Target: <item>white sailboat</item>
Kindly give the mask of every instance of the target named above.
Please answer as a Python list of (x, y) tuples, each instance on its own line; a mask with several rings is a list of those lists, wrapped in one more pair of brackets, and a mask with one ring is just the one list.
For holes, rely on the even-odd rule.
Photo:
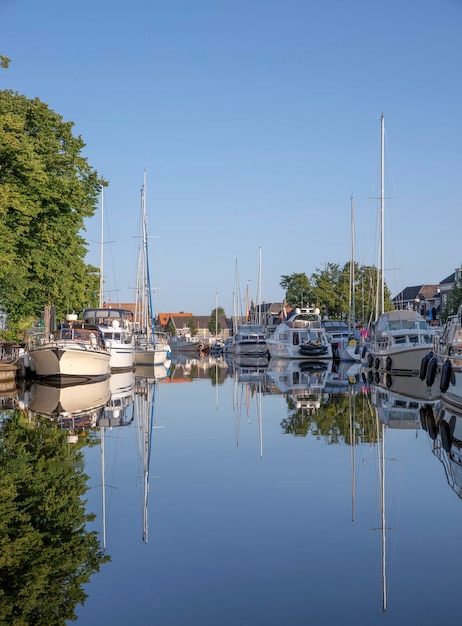
[(154, 317), (148, 251), (148, 221), (146, 201), (146, 171), (144, 171), (143, 185), (141, 191), (141, 211), (142, 241), (139, 251), (137, 285), (137, 298), (135, 314), (135, 319), (140, 324), (135, 336), (135, 352), (134, 359), (135, 365), (161, 365), (170, 357), (170, 346), (165, 335), (155, 331), (154, 324)]
[(363, 360), (369, 367), (399, 374), (419, 374), (421, 360), (426, 354), (432, 344), (432, 334), (424, 317), (414, 310), (392, 310), (385, 313), (384, 288), (384, 143), (384, 117), (382, 113), (381, 118), (381, 179), (380, 202), (380, 231), (378, 261), (378, 281), (376, 299), (376, 310), (377, 318), (372, 327), (370, 343), (363, 356)]
[(256, 299), (256, 310), (254, 310), (254, 315), (255, 319), (249, 321), (248, 284), (246, 291), (246, 300), (245, 323), (237, 325), (237, 331), (234, 336), (234, 354), (238, 355), (253, 356), (257, 357), (262, 356), (268, 356), (269, 350), (266, 341), (266, 333), (263, 328), (261, 320), (261, 247), (260, 249), (259, 264)]
[(349, 292), (348, 328), (348, 338), (343, 340), (338, 347), (338, 357), (342, 361), (360, 362), (360, 352), (358, 342), (354, 335), (356, 323), (355, 298), (355, 251), (354, 247), (355, 243), (354, 234), (354, 198), (351, 196), (351, 228), (350, 261)]
[(110, 355), (109, 363), (111, 371), (119, 371), (132, 369), (134, 365), (133, 320), (133, 311), (115, 307), (105, 308), (104, 301), (103, 245), (104, 237), (104, 192), (102, 187), (101, 196), (101, 230), (100, 253), (100, 279), (99, 302), (98, 308), (86, 309), (83, 313), (82, 318), (84, 322), (92, 324), (98, 327), (105, 346)]

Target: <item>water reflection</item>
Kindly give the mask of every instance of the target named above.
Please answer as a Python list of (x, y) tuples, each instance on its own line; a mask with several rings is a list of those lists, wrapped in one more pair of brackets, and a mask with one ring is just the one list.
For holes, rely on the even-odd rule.
[(431, 445), (432, 452), (442, 463), (448, 484), (458, 497), (462, 499), (462, 409), (445, 401), (441, 401), (436, 408), (428, 405), (420, 412), (422, 427), (427, 431)]
[[(106, 522), (111, 522), (108, 549), (114, 561), (112, 575), (103, 568), (94, 593), (90, 584), (91, 607), (82, 612), (82, 623), (99, 623), (88, 619), (103, 601), (99, 595), (102, 586), (112, 591), (115, 576), (122, 576), (127, 564), (139, 569), (141, 590), (147, 593), (143, 581), (156, 588), (159, 601), (139, 618), (144, 623), (187, 623), (183, 609), (175, 607), (173, 588), (193, 586), (189, 600), (200, 613), (202, 591), (213, 583), (211, 571), (219, 580), (226, 564), (226, 579), (235, 581), (232, 593), (238, 597), (243, 588), (240, 580), (248, 567), (254, 581), (264, 577), (265, 589), (257, 587), (260, 610), (266, 611), (259, 599), (300, 591), (297, 581), (308, 580), (314, 591), (310, 598), (312, 623), (343, 623), (326, 613), (325, 603), (315, 598), (329, 579), (329, 596), (345, 599), (344, 586), (356, 593), (343, 573), (358, 562), (357, 584), (361, 585), (362, 613), (358, 620), (357, 602), (346, 603), (351, 615), (344, 623), (377, 623), (372, 616), (378, 605), (395, 618), (398, 605), (408, 601), (392, 577), (387, 581), (387, 556), (393, 554), (407, 580), (419, 575), (404, 561), (402, 545), (407, 542), (406, 528), (413, 527), (410, 545), (418, 543), (411, 513), (400, 525), (394, 506), (401, 486), (387, 475), (402, 470), (402, 459), (393, 448), (406, 442), (408, 455), (417, 455), (420, 446), (438, 469), (426, 443), (442, 464), (450, 487), (462, 498), (462, 415), (441, 401), (418, 377), (369, 377), (369, 371), (330, 361), (305, 361), (174, 357), (167, 369), (142, 369), (109, 378), (109, 396), (100, 406), (95, 387), (73, 389), (75, 405), (66, 400), (64, 389), (31, 388), (20, 398), (25, 416), (38, 423), (40, 410), (52, 422), (81, 435), (73, 451), (89, 443), (86, 460), (94, 481), (92, 509), (98, 511), (95, 526), (101, 536), (100, 558), (106, 547)], [(273, 538), (289, 515), (293, 537), (308, 535), (317, 541), (276, 543)], [(403, 510), (417, 499), (415, 480), (401, 501)], [(157, 439), (158, 411), (162, 418), (172, 417), (169, 427)], [(113, 462), (119, 472), (110, 473), (108, 460), (116, 447), (124, 454)], [(228, 596), (218, 586), (215, 619)], [(153, 491), (152, 470), (161, 467), (163, 481)], [(264, 623), (279, 623), (286, 608), (274, 603), (276, 619)], [(112, 486), (116, 506), (106, 506), (106, 495)], [(423, 525), (433, 525), (432, 511), (426, 509)], [(239, 524), (244, 509), (247, 523), (245, 534)], [(295, 572), (288, 589), (285, 573)], [(388, 546), (399, 533), (401, 545)], [(259, 623), (255, 613), (251, 614), (248, 623)], [(216, 408), (210, 409), (212, 395), (216, 395)], [(169, 402), (158, 405), (165, 391)], [(438, 501), (438, 493), (432, 492), (432, 502)], [(155, 534), (151, 531), (155, 507)], [(416, 548), (413, 559), (423, 556)], [(153, 443), (160, 446), (153, 457)], [(290, 623), (303, 623), (299, 616)], [(100, 399), (108, 393), (100, 389)]]
[(152, 437), (153, 429), (160, 427), (155, 422), (155, 403), (156, 381), (155, 372), (149, 372), (150, 376), (136, 376), (136, 392), (135, 396), (137, 427), (139, 476), (142, 476), (142, 539), (144, 543), (148, 543), (148, 506), (149, 484), (152, 444)]
[[(13, 411), (9, 416), (2, 415), (0, 426), (0, 515), (2, 520), (0, 566), (1, 589), (0, 602), (0, 624), (18, 623), (42, 625), (63, 624), (76, 618), (75, 611), (77, 604), (83, 604), (88, 596), (83, 587), (108, 559), (103, 553), (96, 533), (86, 528), (94, 516), (86, 511), (83, 497), (88, 490), (87, 477), (82, 470), (82, 454), (78, 446), (68, 446), (65, 432), (56, 428), (50, 419), (41, 417), (35, 411)], [(51, 403), (47, 402), (45, 408), (55, 410)]]

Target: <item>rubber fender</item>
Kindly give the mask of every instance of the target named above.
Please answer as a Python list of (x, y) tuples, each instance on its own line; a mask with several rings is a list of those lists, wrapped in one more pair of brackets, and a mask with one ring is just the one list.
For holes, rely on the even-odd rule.
[(429, 362), (427, 367), (426, 378), (426, 383), (429, 388), (433, 385), (435, 379), (437, 368), (437, 361), (436, 357), (432, 357)]
[(439, 430), (441, 438), (443, 449), (448, 453), (450, 452), (452, 443), (452, 439), (448, 422), (442, 420), (439, 424)]
[(450, 361), (446, 360), (443, 364), (441, 369), (440, 382), (440, 388), (441, 392), (445, 393), (448, 389), (451, 381), (452, 366)]
[(387, 356), (386, 361), (386, 371), (388, 371), (389, 372), (392, 368), (392, 360), (390, 356)]
[(421, 362), (419, 376), (420, 380), (424, 381), (426, 377), (428, 364), (430, 360), (433, 356), (433, 351), (429, 351), (423, 358)]
[(426, 408), (422, 406), (419, 410), (419, 413), (421, 425), (423, 430), (427, 431), (426, 412)]
[(437, 436), (437, 429), (433, 412), (432, 408), (429, 406), (427, 407), (426, 416), (427, 428), (429, 435), (432, 440), (436, 440)]

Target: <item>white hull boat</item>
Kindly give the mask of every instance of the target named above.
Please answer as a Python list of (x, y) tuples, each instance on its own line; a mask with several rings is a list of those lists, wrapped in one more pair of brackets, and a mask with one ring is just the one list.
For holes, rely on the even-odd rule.
[(318, 309), (304, 308), (296, 308), (288, 319), (279, 324), (272, 335), (265, 340), (272, 358), (303, 359), (303, 360), (312, 359), (316, 360), (333, 358), (333, 350), (321, 321)]
[(422, 359), (419, 373), (421, 380), (425, 380), (428, 387), (440, 391), (443, 400), (462, 408), (462, 304), (457, 314), (449, 317), (441, 335), (435, 335), (432, 348)]
[(367, 367), (399, 374), (413, 375), (419, 373), (421, 360), (432, 344), (432, 333), (424, 317), (414, 310), (393, 310), (385, 313), (384, 249), (384, 204), (385, 200), (384, 189), (384, 114), (381, 118), (381, 183), (380, 206), (380, 243), (377, 286), (376, 307), (377, 318), (371, 329), (370, 342), (361, 352), (361, 360)]
[(238, 326), (238, 332), (234, 335), (233, 350), (235, 355), (259, 356), (263, 356), (267, 355), (269, 351), (267, 346), (265, 333), (260, 325), (250, 324)]
[(134, 365), (134, 355), (135, 351), (133, 337), (133, 314), (131, 311), (117, 308), (97, 308), (93, 309), (88, 309), (83, 312), (83, 321), (97, 326), (102, 336), (104, 344), (110, 355), (110, 365), (111, 371), (133, 369)]
[(107, 349), (101, 343), (97, 327), (75, 322), (71, 324), (66, 324), (61, 328), (51, 334), (44, 333), (31, 336), (29, 341), (27, 353), (30, 360), (31, 369), (39, 377), (71, 377), (83, 380), (108, 377), (110, 373), (110, 355)]
[(364, 357), (365, 364), (378, 370), (404, 374), (419, 374), (422, 357), (426, 355), (433, 343), (432, 332), (423, 316), (413, 310), (394, 310), (382, 314), (377, 321), (371, 335), (371, 339)]

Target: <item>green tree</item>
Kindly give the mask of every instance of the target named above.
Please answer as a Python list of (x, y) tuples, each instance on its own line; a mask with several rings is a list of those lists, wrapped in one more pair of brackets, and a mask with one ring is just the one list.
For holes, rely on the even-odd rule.
[(170, 319), (167, 326), (167, 331), (171, 336), (175, 336), (176, 334), (176, 329), (171, 319)]
[(280, 286), (287, 292), (285, 297), (288, 305), (293, 307), (300, 306), (305, 306), (312, 302), (312, 290), (310, 282), (305, 273), (295, 273), (291, 275), (282, 275), (281, 277)]
[(73, 122), (66, 122), (39, 99), (29, 99), (10, 90), (0, 91), (0, 237), (3, 245), (0, 254), (0, 305), (7, 313), (9, 319), (15, 321), (27, 315), (38, 316), (48, 302), (54, 304), (59, 319), (68, 310), (78, 310), (96, 302), (99, 280), (98, 270), (84, 262), (87, 251), (86, 243), (80, 233), (84, 230), (84, 220), (94, 215), (102, 182), (81, 153), (85, 145), (81, 137), (75, 137), (72, 132)]
[(442, 309), (441, 316), (444, 322), (449, 316), (457, 314), (459, 306), (462, 302), (462, 274), (454, 284), (452, 288), (449, 292), (446, 299), (445, 303)]
[(81, 452), (68, 448), (65, 431), (60, 430), (45, 418), (39, 418), (35, 425), (29, 424), (19, 411), (7, 419), (2, 415), (0, 438), (0, 624), (33, 624), (37, 626), (65, 625), (68, 620), (76, 620), (75, 607), (85, 602), (86, 597), (83, 587), (109, 558), (102, 553), (96, 532), (88, 532), (85, 525), (95, 517), (85, 512), (85, 502), (82, 498), (87, 490), (87, 477), (82, 471)]
[[(322, 269), (317, 268), (309, 278), (305, 274), (295, 273), (289, 276), (282, 276), (281, 287), (286, 290), (286, 300), (290, 306), (312, 305), (318, 307), (322, 313), (330, 317), (347, 319), (349, 306), (350, 261), (342, 267), (338, 264), (326, 263)], [(367, 324), (376, 317), (375, 301), (378, 273), (376, 268), (372, 266), (359, 266), (355, 263), (355, 316), (357, 321)], [(385, 284), (385, 310), (394, 309), (389, 290)]]
[(197, 333), (197, 327), (194, 322), (193, 318), (190, 318), (187, 324), (187, 325), (190, 330), (192, 336), (195, 336)]
[(225, 315), (225, 311), (221, 306), (212, 310), (209, 320), (208, 325), (208, 329), (210, 333), (214, 335), (219, 334), (221, 330), (221, 326), (217, 319), (221, 316)]

